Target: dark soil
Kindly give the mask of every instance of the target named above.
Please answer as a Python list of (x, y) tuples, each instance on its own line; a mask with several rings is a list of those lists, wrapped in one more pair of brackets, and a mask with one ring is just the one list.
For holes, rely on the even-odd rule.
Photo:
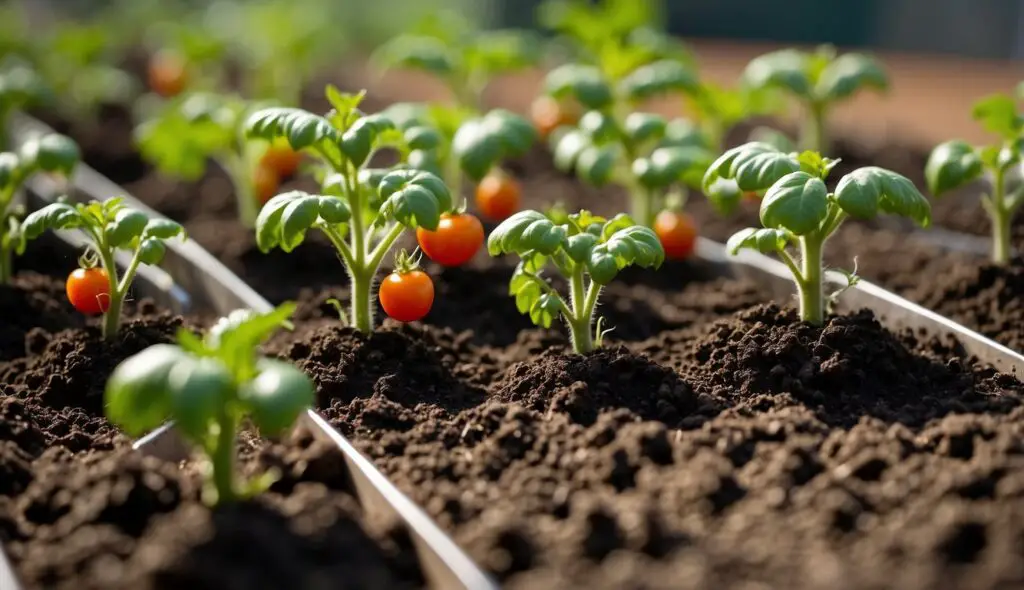
[(5, 417), (26, 425), (14, 447), (0, 431), (0, 463), (4, 475), (0, 501), (0, 537), (26, 589), (47, 588), (125, 590), (196, 588), (222, 589), (341, 588), (417, 588), (424, 584), (409, 537), (391, 523), (365, 517), (347, 480), (343, 460), (337, 452), (306, 437), (292, 443), (268, 445), (251, 439), (243, 446), (244, 472), (259, 473), (273, 466), (283, 474), (280, 480), (260, 499), (210, 510), (199, 502), (200, 477), (197, 465), (165, 463), (125, 449), (88, 452), (73, 456), (60, 447), (42, 451), (42, 443), (26, 449), (23, 442), (46, 437), (34, 427), (35, 417), (15, 400), (4, 400), (0, 405)]

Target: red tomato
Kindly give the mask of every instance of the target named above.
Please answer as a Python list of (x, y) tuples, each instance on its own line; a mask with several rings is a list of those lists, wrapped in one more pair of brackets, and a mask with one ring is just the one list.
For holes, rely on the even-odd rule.
[(667, 258), (680, 260), (689, 257), (693, 252), (697, 236), (697, 229), (692, 217), (685, 213), (672, 211), (662, 211), (656, 217), (654, 229), (665, 251)]
[(484, 229), (478, 218), (468, 213), (459, 214), (443, 214), (436, 230), (431, 231), (421, 227), (417, 229), (417, 240), (422, 251), (431, 259), (445, 266), (453, 267), (464, 264), (474, 256), (484, 241)]
[(402, 322), (409, 322), (421, 319), (430, 311), (434, 297), (434, 288), (431, 278), (421, 270), (414, 270), (404, 273), (393, 272), (380, 284), (379, 297), (381, 304), (388, 316)]
[(557, 100), (552, 97), (544, 95), (537, 98), (532, 102), (530, 112), (532, 121), (539, 135), (543, 138), (548, 137), (552, 131), (561, 126), (576, 124), (576, 118)]
[(177, 96), (186, 88), (188, 80), (185, 61), (178, 55), (172, 52), (160, 52), (153, 55), (149, 61), (147, 75), (150, 88), (158, 94), (166, 98)]
[(69, 276), (66, 282), (66, 292), (69, 302), (80, 312), (87, 315), (98, 315), (106, 312), (111, 302), (109, 281), (107, 272), (101, 268), (94, 268), (86, 269), (80, 268), (73, 271)]
[(486, 175), (477, 187), (475, 203), (483, 216), (493, 221), (501, 221), (512, 215), (519, 209), (521, 189), (517, 181), (499, 172)]
[(280, 179), (277, 173), (272, 169), (259, 165), (256, 169), (253, 182), (256, 197), (259, 203), (264, 204), (276, 195), (279, 189)]
[(293, 150), (286, 142), (282, 143), (276, 142), (269, 146), (267, 150), (260, 159), (259, 165), (264, 168), (275, 171), (279, 177), (287, 177), (293, 175), (297, 170), (301, 161), (302, 156), (300, 152)]

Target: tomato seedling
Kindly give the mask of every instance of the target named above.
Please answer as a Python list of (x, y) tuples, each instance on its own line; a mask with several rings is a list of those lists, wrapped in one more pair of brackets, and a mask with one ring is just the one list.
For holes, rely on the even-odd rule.
[(424, 71), (434, 75), (445, 85), (461, 107), (476, 112), (482, 112), (482, 95), (493, 78), (534, 65), (540, 60), (542, 43), (535, 35), (527, 31), (509, 30), (482, 31), (474, 30), (466, 20), (447, 14), (444, 19), (431, 18), (421, 25), (418, 32), (398, 36), (386, 43), (376, 51), (371, 60), (381, 70), (398, 68)]
[[(96, 313), (88, 300), (91, 296), (103, 313), (102, 334), (105, 340), (115, 339), (120, 326), (122, 305), (140, 264), (156, 265), (160, 263), (166, 252), (165, 240), (178, 236), (185, 236), (181, 225), (166, 219), (151, 219), (140, 211), (125, 206), (119, 197), (102, 202), (93, 201), (87, 204), (53, 203), (27, 216), (22, 224), (20, 231), (25, 241), (35, 239), (47, 230), (81, 230), (89, 239), (91, 245), (80, 261), (87, 270), (99, 265), (109, 282), (105, 294), (96, 288), (97, 274), (86, 272), (88, 282), (80, 282), (73, 272), (67, 286), (69, 298), (76, 308), (85, 313)], [(132, 252), (132, 257), (124, 273), (120, 275), (115, 259), (115, 252), (120, 249)]]
[(16, 152), (0, 152), (0, 285), (9, 283), (13, 274), (13, 253), (24, 251), (24, 236), (20, 230), (18, 220), (18, 214), (12, 206), (16, 193), (30, 177), (39, 172), (54, 173), (68, 178), (80, 159), (79, 149), (72, 140), (62, 135), (48, 134), (30, 139), (21, 145)]
[(828, 150), (827, 118), (830, 108), (836, 104), (851, 97), (858, 91), (865, 88), (872, 88), (883, 91), (888, 88), (888, 77), (881, 64), (872, 57), (859, 53), (846, 53), (838, 56), (833, 46), (823, 46), (813, 52), (790, 49), (774, 51), (755, 58), (748, 64), (743, 74), (743, 81), (750, 88), (777, 88), (789, 93), (801, 103), (805, 112), (801, 127), (800, 148), (820, 152)]
[(985, 146), (973, 146), (962, 140), (952, 140), (939, 145), (931, 153), (925, 169), (925, 174), (929, 189), (933, 195), (938, 196), (984, 176), (991, 182), (991, 193), (981, 195), (981, 202), (991, 220), (993, 240), (992, 259), (997, 264), (1008, 264), (1012, 256), (1011, 236), (1012, 221), (1024, 202), (1024, 181), (1011, 188), (1010, 177), (1013, 169), (1021, 165), (1024, 148), (1024, 114), (1019, 111), (1015, 100), (1010, 96), (998, 94), (982, 99), (973, 106), (973, 117), (987, 130), (999, 136), (999, 143)]
[[(846, 218), (871, 219), (883, 212), (907, 217), (923, 227), (930, 223), (930, 205), (910, 180), (894, 172), (877, 167), (863, 167), (843, 176), (831, 193), (825, 183), (831, 170), (839, 162), (811, 151), (786, 153), (768, 144), (753, 142), (728, 150), (709, 167), (704, 180), (705, 187), (722, 178), (734, 180), (741, 191), (767, 191), (760, 204), (760, 218), (763, 228), (745, 228), (728, 239), (727, 248), (732, 255), (743, 249), (753, 249), (765, 254), (776, 254), (792, 272), (799, 295), (800, 319), (820, 326), (824, 322), (823, 271), (822, 253), (825, 242), (840, 226)], [(786, 249), (796, 242), (800, 251), (800, 263), (789, 254)], [(851, 283), (857, 279), (852, 273), (846, 273)]]
[(403, 250), (396, 256), (394, 269), (381, 283), (379, 290), (379, 299), (384, 310), (389, 317), (401, 322), (410, 322), (422, 319), (430, 310), (434, 297), (434, 289), (432, 280), (426, 273), (419, 269), (418, 260), (410, 256)]
[(267, 185), (272, 178), (260, 171), (258, 163), (267, 148), (266, 142), (247, 142), (243, 125), (248, 115), (265, 105), (254, 104), (240, 98), (204, 93), (192, 93), (168, 102), (154, 118), (140, 125), (136, 132), (137, 143), (144, 158), (155, 165), (160, 172), (192, 181), (197, 180), (204, 174), (209, 161), (215, 161), (227, 172), (234, 188), (239, 220), (250, 228), (255, 222), (261, 200), (261, 193), (276, 192), (276, 181), (268, 192)]
[(417, 228), (416, 233), (420, 249), (432, 260), (447, 267), (456, 267), (468, 262), (475, 254), (483, 243), (485, 235), (481, 222), (473, 215), (462, 212), (442, 213), (436, 230), (431, 231), (423, 227)]
[(270, 141), (284, 137), (293, 149), (306, 151), (317, 158), (322, 167), (322, 194), (291, 191), (272, 197), (261, 210), (256, 222), (256, 242), (264, 253), (278, 247), (288, 253), (302, 243), (308, 230), (320, 230), (337, 250), (350, 277), (351, 291), (351, 322), (357, 330), (368, 334), (373, 328), (372, 282), (384, 258), (405, 230), (422, 227), (432, 231), (437, 229), (442, 215), (453, 210), (450, 191), (437, 176), (429, 172), (409, 168), (404, 164), (394, 169), (368, 168), (376, 151), (404, 145), (405, 139), (390, 119), (379, 114), (366, 115), (357, 109), (364, 95), (343, 95), (335, 87), (327, 87), (327, 98), (334, 108), (324, 116), (293, 108), (270, 108), (253, 113), (245, 124), (248, 136)]
[[(527, 210), (519, 212), (500, 224), (488, 237), (488, 251), (493, 256), (509, 253), (518, 255), (521, 259), (510, 281), (509, 291), (515, 298), (518, 311), (528, 316), (535, 325), (549, 327), (554, 319), (561, 315), (568, 325), (573, 349), (580, 354), (589, 352), (601, 344), (604, 333), (601, 328), (601, 319), (594, 325), (594, 314), (601, 288), (612, 281), (623, 268), (634, 265), (645, 268), (658, 268), (664, 260), (665, 253), (657, 237), (650, 228), (635, 224), (628, 216), (621, 214), (609, 220), (592, 215), (586, 211), (566, 216), (565, 223), (558, 223), (538, 211)], [(542, 276), (543, 269), (550, 263), (569, 283), (570, 295), (567, 301)]]
[(249, 481), (239, 481), (234, 464), (236, 437), (243, 422), (249, 421), (267, 436), (283, 435), (313, 402), (315, 389), (310, 378), (292, 364), (259, 356), (257, 347), (288, 320), (295, 304), (286, 304), (266, 314), (241, 309), (220, 320), (201, 338), (184, 329), (179, 330), (177, 344), (156, 344), (125, 360), (112, 372), (105, 389), (106, 416), (130, 435), (139, 436), (158, 427), (169, 417), (179, 433), (201, 451), (207, 467), (203, 498), (209, 504), (226, 503), (248, 498), (265, 491), (279, 476), (270, 471)]

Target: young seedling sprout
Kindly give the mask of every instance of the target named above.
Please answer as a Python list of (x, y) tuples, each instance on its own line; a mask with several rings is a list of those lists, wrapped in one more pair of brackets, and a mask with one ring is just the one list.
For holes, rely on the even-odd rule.
[[(26, 217), (21, 227), (24, 240), (32, 240), (49, 230), (79, 229), (90, 239), (89, 250), (79, 259), (82, 267), (70, 274), (66, 287), (69, 300), (80, 312), (88, 314), (103, 314), (102, 333), (104, 339), (111, 340), (115, 338), (120, 327), (122, 306), (140, 264), (156, 265), (160, 263), (166, 252), (165, 240), (184, 235), (181, 225), (166, 219), (150, 219), (146, 214), (125, 206), (119, 197), (102, 202), (93, 201), (87, 204), (53, 203)], [(119, 272), (115, 259), (116, 250), (127, 250), (133, 254), (122, 276)]]
[[(728, 150), (709, 167), (704, 180), (705, 187), (722, 178), (733, 179), (742, 191), (767, 191), (760, 205), (760, 218), (764, 228), (749, 228), (739, 231), (728, 240), (727, 249), (732, 255), (743, 249), (753, 249), (765, 254), (776, 254), (792, 272), (799, 295), (800, 319), (816, 325), (823, 324), (825, 309), (822, 251), (826, 241), (839, 227), (846, 218), (872, 219), (882, 212), (904, 216), (923, 226), (930, 224), (930, 205), (910, 180), (894, 172), (876, 167), (859, 168), (840, 179), (834, 191), (830, 192), (825, 182), (831, 170), (839, 161), (823, 157), (816, 152), (787, 153), (767, 144), (753, 142)], [(785, 249), (794, 243), (798, 245), (801, 260), (794, 259)], [(848, 278), (852, 284), (857, 278), (850, 272)]]
[(62, 135), (49, 134), (29, 139), (15, 152), (0, 152), (0, 285), (9, 283), (13, 274), (13, 254), (24, 250), (24, 236), (20, 230), (17, 215), (12, 206), (17, 192), (30, 177), (38, 172), (47, 172), (69, 177), (80, 158), (78, 147), (72, 140)]
[(827, 123), (829, 111), (832, 106), (850, 97), (863, 88), (888, 89), (888, 77), (881, 65), (872, 57), (858, 53), (848, 53), (837, 56), (835, 49), (829, 46), (823, 46), (813, 53), (794, 49), (775, 51), (755, 58), (747, 66), (743, 75), (743, 82), (750, 88), (777, 88), (788, 92), (802, 104), (805, 111), (801, 129), (800, 147), (807, 150), (828, 151)]
[(217, 162), (229, 175), (234, 188), (239, 219), (246, 226), (253, 227), (260, 205), (276, 193), (279, 180), (275, 171), (259, 165), (259, 160), (267, 148), (265, 142), (251, 142), (246, 139), (243, 125), (248, 115), (260, 107), (240, 98), (206, 93), (192, 93), (164, 104), (156, 117), (139, 126), (137, 130), (137, 141), (142, 155), (162, 172), (188, 180), (197, 180), (203, 175), (210, 160)]
[[(494, 230), (488, 240), (488, 250), (492, 256), (509, 253), (518, 255), (521, 259), (510, 281), (509, 292), (515, 297), (518, 310), (538, 326), (549, 327), (555, 318), (561, 315), (568, 325), (573, 349), (582, 355), (601, 345), (603, 334), (600, 319), (594, 324), (594, 315), (600, 291), (624, 268), (634, 265), (646, 268), (661, 266), (665, 256), (661, 244), (651, 229), (635, 224), (628, 216), (621, 214), (609, 220), (592, 215), (586, 211), (568, 216), (564, 223), (558, 223), (538, 211), (526, 210), (513, 215)], [(568, 281), (570, 292), (567, 301), (541, 275), (548, 262)]]
[(268, 488), (279, 475), (270, 471), (248, 482), (241, 482), (235, 472), (234, 458), (237, 433), (243, 421), (251, 421), (264, 435), (275, 436), (286, 432), (314, 399), (314, 386), (308, 376), (289, 363), (259, 357), (257, 347), (286, 321), (294, 309), (294, 304), (286, 304), (271, 312), (263, 314), (241, 309), (218, 321), (202, 339), (183, 329), (178, 332), (178, 344), (156, 344), (122, 362), (112, 373), (105, 390), (105, 405), (108, 418), (132, 436), (139, 436), (159, 426), (170, 417), (177, 430), (204, 454), (207, 477), (203, 498), (208, 504), (227, 503), (257, 495)]
[[(993, 145), (975, 147), (962, 140), (953, 140), (939, 145), (932, 152), (926, 165), (925, 175), (931, 193), (937, 196), (984, 176), (991, 181), (991, 193), (982, 195), (982, 204), (991, 219), (993, 239), (992, 259), (997, 264), (1008, 264), (1012, 256), (1011, 237), (1012, 221), (1024, 202), (1024, 181), (1011, 188), (1010, 179), (1015, 166), (1020, 168), (1024, 151), (1024, 114), (1018, 110), (1017, 101), (1006, 95), (998, 94), (983, 99), (976, 103), (973, 110), (973, 117), (983, 125), (985, 129), (1000, 136), (999, 142)], [(1024, 82), (1017, 93), (1024, 99)]]
[(468, 22), (451, 14), (445, 14), (442, 19), (432, 19), (420, 27), (422, 32), (398, 36), (382, 46), (373, 56), (372, 61), (382, 70), (401, 68), (428, 72), (444, 83), (461, 108), (479, 113), (483, 111), (482, 96), (491, 81), (497, 76), (524, 69), (537, 63), (541, 56), (541, 42), (536, 36), (526, 31), (510, 30), (480, 31), (473, 29)]
[(334, 245), (349, 274), (351, 289), (351, 323), (359, 331), (369, 333), (373, 328), (372, 284), (376, 273), (388, 252), (406, 229), (437, 229), (442, 214), (452, 211), (452, 198), (446, 185), (435, 174), (402, 166), (394, 169), (367, 168), (376, 151), (401, 145), (404, 140), (390, 119), (380, 115), (366, 115), (357, 108), (363, 95), (346, 95), (329, 86), (326, 95), (334, 108), (324, 117), (295, 108), (274, 108), (258, 111), (249, 117), (246, 126), (248, 136), (268, 140), (285, 138), (293, 149), (308, 151), (319, 159), (323, 167), (322, 195), (293, 191), (275, 196), (261, 210), (256, 223), (256, 242), (264, 253), (278, 247), (288, 253), (301, 244), (310, 228), (321, 231)]

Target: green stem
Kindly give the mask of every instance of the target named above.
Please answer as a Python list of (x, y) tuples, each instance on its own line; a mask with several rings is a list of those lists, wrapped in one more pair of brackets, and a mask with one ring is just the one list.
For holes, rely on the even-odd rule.
[(107, 247), (105, 243), (97, 243), (102, 267), (107, 272), (109, 288), (109, 305), (103, 316), (102, 331), (103, 340), (111, 341), (115, 338), (120, 326), (121, 312), (123, 300), (123, 293), (121, 293), (116, 263), (112, 249)]
[(216, 503), (223, 503), (231, 502), (237, 499), (234, 476), (235, 431), (236, 429), (235, 420), (224, 412), (218, 422), (219, 430), (215, 443), (215, 448), (209, 453), (213, 485), (216, 492)]
[(812, 102), (808, 104), (808, 112), (801, 130), (801, 135), (800, 144), (803, 149), (817, 151), (823, 154), (827, 147), (826, 143), (827, 141), (825, 125), (825, 105), (817, 102)]
[(1005, 199), (1005, 176), (1003, 170), (997, 170), (995, 174), (993, 196), (991, 202), (990, 213), (993, 225), (993, 244), (992, 259), (996, 264), (1004, 265), (1009, 264), (1012, 252), (1011, 237), (1012, 232), (1011, 227), (1012, 216)]
[(228, 172), (234, 185), (238, 218), (243, 225), (248, 228), (254, 228), (258, 213), (257, 198), (255, 191), (253, 173), (245, 158), (236, 154), (230, 154), (223, 157), (221, 164)]
[(810, 235), (800, 237), (800, 245), (802, 257), (802, 276), (797, 278), (800, 307), (800, 319), (815, 325), (821, 325), (824, 320), (824, 303), (822, 291), (822, 248), (824, 241), (818, 236)]
[(579, 354), (590, 353), (594, 348), (591, 327), (591, 315), (592, 307), (588, 308), (588, 298), (585, 291), (583, 271), (582, 268), (573, 273), (570, 283), (571, 311), (568, 321), (572, 346), (574, 351)]

